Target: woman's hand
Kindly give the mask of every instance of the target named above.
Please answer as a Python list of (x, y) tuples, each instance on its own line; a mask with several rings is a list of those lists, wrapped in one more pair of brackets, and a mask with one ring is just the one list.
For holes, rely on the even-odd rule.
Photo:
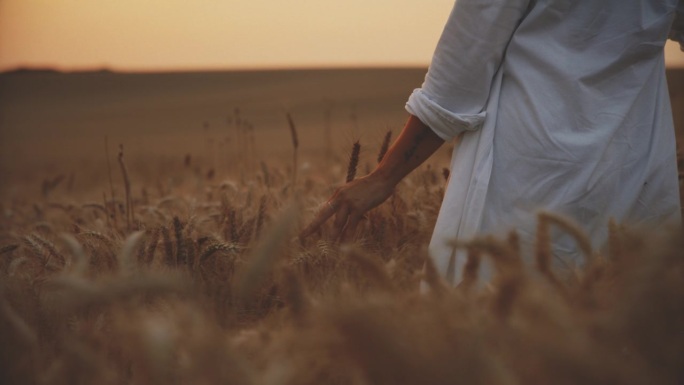
[(392, 193), (399, 181), (421, 164), (437, 150), (445, 142), (415, 116), (410, 116), (400, 135), (388, 151), (374, 172), (367, 176), (350, 182), (338, 189), (328, 201), (320, 208), (311, 224), (302, 231), (299, 236), (301, 240), (315, 232), (331, 217), (335, 215), (333, 235), (337, 239), (353, 232), (365, 213), (385, 201)]
[(310, 224), (298, 236), (303, 239), (315, 232), (331, 217), (335, 215), (333, 226), (333, 237), (337, 239), (344, 238), (354, 233), (355, 229), (365, 213), (385, 201), (393, 192), (396, 184), (388, 178), (384, 177), (377, 171), (364, 177), (352, 181), (337, 189), (330, 199), (323, 204)]

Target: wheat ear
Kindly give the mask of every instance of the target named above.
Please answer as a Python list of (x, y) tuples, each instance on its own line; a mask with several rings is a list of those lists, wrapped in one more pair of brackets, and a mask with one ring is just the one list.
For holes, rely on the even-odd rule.
[(349, 161), (346, 179), (347, 184), (348, 183), (354, 180), (356, 175), (360, 152), (361, 146), (358, 140), (353, 145), (352, 150)]
[(292, 182), (293, 188), (297, 180), (298, 157), (298, 150), (299, 144), (296, 126), (290, 113), (288, 112), (286, 116), (287, 118), (290, 131), (291, 135), (293, 150), (293, 167)]
[(123, 144), (120, 144), (119, 151), (118, 159), (124, 181), (125, 186), (126, 202), (127, 230), (129, 231), (131, 230), (134, 217), (131, 196), (131, 188), (130, 181), (127, 169), (124, 160)]
[(392, 135), (392, 131), (388, 130), (385, 136), (380, 149), (377, 160), (378, 163), (381, 163), (388, 150)]

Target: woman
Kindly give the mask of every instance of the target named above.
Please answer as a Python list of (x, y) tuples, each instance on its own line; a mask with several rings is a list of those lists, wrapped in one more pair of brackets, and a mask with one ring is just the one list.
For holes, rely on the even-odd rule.
[[(597, 247), (605, 242), (609, 218), (632, 223), (679, 222), (680, 211), (674, 130), (665, 76), (663, 47), (668, 35), (684, 44), (684, 0), (459, 0), (448, 20), (422, 87), (411, 94), (406, 107), (411, 116), (399, 137), (374, 173), (343, 186), (331, 197), (302, 235), (307, 236), (335, 214), (334, 227), (340, 236), (353, 231), (364, 213), (387, 199), (398, 182), (447, 141), (460, 137), (451, 161), (452, 172), (430, 245), (430, 255), (444, 276), (459, 277), (464, 258), (457, 257), (455, 271), (447, 272), (453, 250), (446, 241), (486, 233), (502, 234), (516, 227), (527, 250), (534, 239), (537, 210), (542, 209), (566, 215), (583, 225)], [(581, 256), (571, 238), (560, 236), (553, 239), (554, 254), (561, 265), (570, 266), (582, 263)]]

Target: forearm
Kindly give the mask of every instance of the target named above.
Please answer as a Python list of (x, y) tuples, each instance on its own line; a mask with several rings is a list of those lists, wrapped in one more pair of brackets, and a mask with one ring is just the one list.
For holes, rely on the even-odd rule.
[(379, 165), (373, 173), (383, 178), (393, 185), (395, 185), (408, 174), (423, 163), (428, 158), (445, 142), (416, 117), (411, 115), (402, 131), (397, 139), (390, 148)]

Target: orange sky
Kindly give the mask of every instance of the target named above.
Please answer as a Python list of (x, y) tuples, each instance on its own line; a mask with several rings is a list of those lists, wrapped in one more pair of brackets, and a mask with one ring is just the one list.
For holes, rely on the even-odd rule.
[[(64, 69), (103, 67), (127, 70), (153, 70), (221, 68), (345, 66), (354, 65), (427, 65), (444, 23), (453, 4), (453, 0), (289, 0), (285, 1), (271, 0), (0, 0), (0, 70), (21, 66), (54, 66)], [(667, 46), (667, 58), (670, 65), (684, 66), (684, 55), (674, 43)]]

